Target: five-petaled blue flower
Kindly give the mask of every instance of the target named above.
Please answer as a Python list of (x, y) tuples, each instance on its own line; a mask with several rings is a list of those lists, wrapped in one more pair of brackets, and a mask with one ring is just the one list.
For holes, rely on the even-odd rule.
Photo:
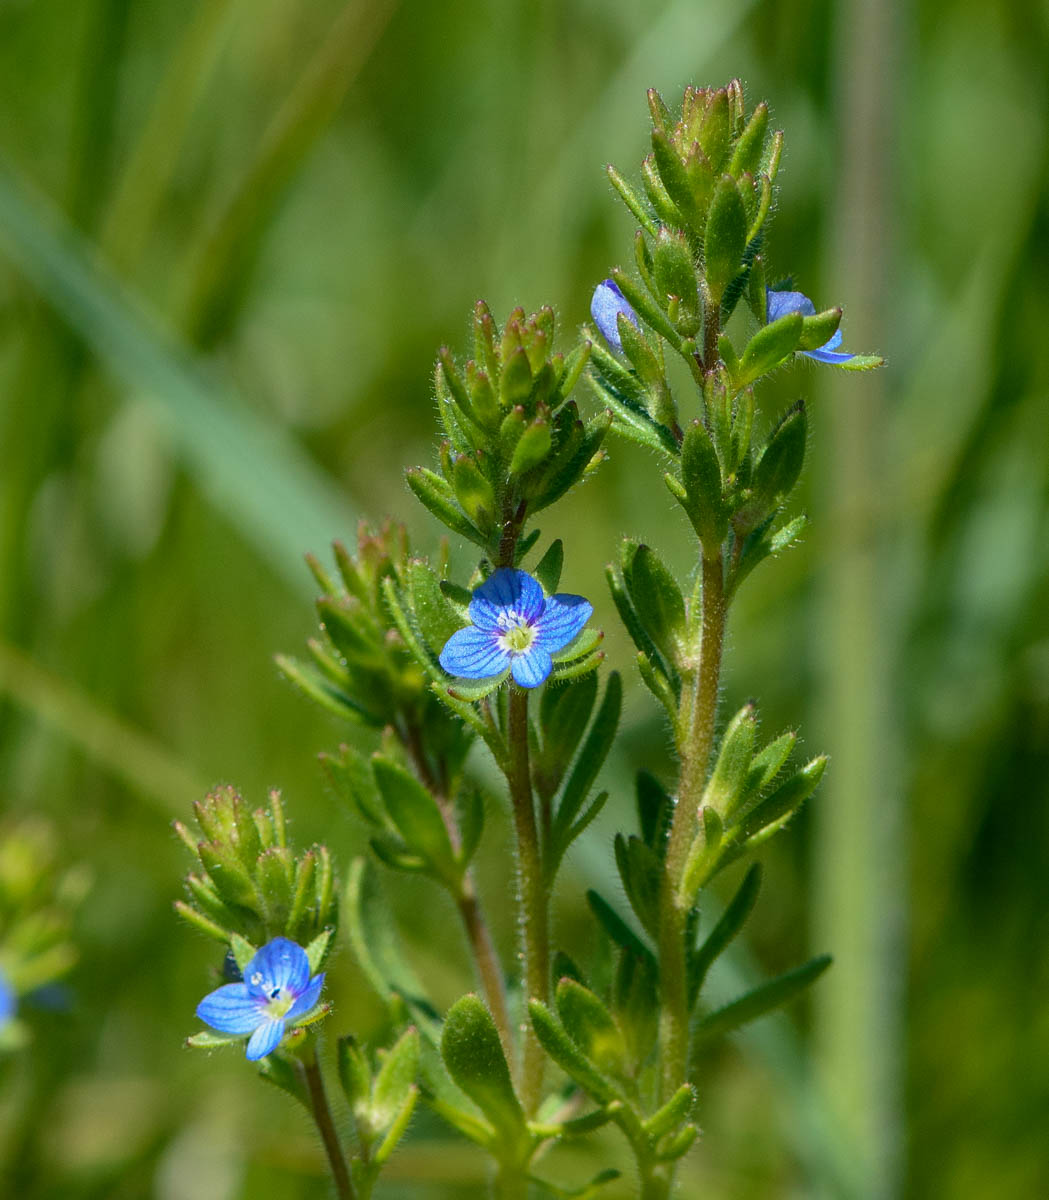
[[(770, 323), (786, 315), (797, 312), (804, 316), (813, 316), (816, 312), (813, 302), (801, 292), (766, 289), (767, 309), (767, 322)], [(803, 354), (818, 361), (834, 365), (844, 363), (855, 357), (852, 353), (838, 352), (837, 348), (842, 344), (842, 334), (839, 328), (824, 345), (816, 349), (798, 351)]]
[(591, 300), (591, 314), (597, 327), (610, 346), (618, 353), (623, 352), (617, 317), (622, 314), (638, 327), (638, 316), (615, 282), (611, 278), (605, 280), (596, 287)]
[(515, 681), (522, 687), (533, 688), (543, 683), (552, 671), (552, 655), (565, 648), (577, 637), (592, 614), (592, 605), (581, 596), (560, 593), (546, 598), (538, 581), (522, 570), (499, 568), (475, 591), (468, 610), (472, 624), (454, 633), (445, 645), (440, 655), (440, 664), (450, 674), (469, 679), (484, 679), (503, 674), (509, 669)]
[(219, 1032), (236, 1035), (250, 1034), (245, 1057), (253, 1061), (263, 1058), (276, 1049), (284, 1036), (287, 1023), (306, 1015), (316, 1006), (325, 978), (323, 973), (311, 978), (307, 955), (299, 945), (288, 939), (278, 936), (256, 952), (243, 971), (243, 982), (227, 984), (210, 993), (197, 1005), (196, 1016)]

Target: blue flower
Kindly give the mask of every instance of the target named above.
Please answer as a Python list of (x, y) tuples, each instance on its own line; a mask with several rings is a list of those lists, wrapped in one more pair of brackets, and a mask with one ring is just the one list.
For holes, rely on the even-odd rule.
[(311, 978), (307, 955), (300, 946), (286, 938), (277, 937), (258, 950), (244, 969), (244, 982), (226, 984), (206, 996), (197, 1006), (196, 1015), (209, 1026), (223, 1033), (238, 1035), (250, 1034), (245, 1056), (252, 1061), (264, 1058), (277, 1048), (285, 1034), (286, 1024), (306, 1015), (316, 1006), (325, 978), (323, 973)]
[(515, 681), (522, 687), (533, 688), (543, 683), (552, 672), (552, 655), (571, 644), (592, 615), (592, 605), (581, 596), (562, 594), (546, 597), (539, 582), (524, 571), (500, 567), (475, 591), (468, 610), (472, 624), (454, 633), (445, 645), (440, 655), (440, 664), (450, 674), (469, 679), (484, 679), (503, 674), (509, 669)]
[(0, 1029), (13, 1018), (16, 1010), (17, 1000), (14, 991), (1, 970), (0, 973)]
[(618, 323), (618, 317), (621, 313), (637, 327), (639, 322), (636, 313), (624, 296), (617, 284), (611, 279), (606, 279), (596, 287), (591, 300), (591, 314), (597, 327), (610, 346), (618, 353), (622, 353), (622, 346)]
[[(813, 302), (801, 292), (793, 291), (776, 291), (766, 288), (767, 308), (767, 322), (770, 323), (791, 313), (798, 312), (803, 316), (813, 316), (816, 312)], [(802, 350), (798, 352), (816, 360), (833, 365), (847, 362), (857, 355), (836, 351), (842, 341), (842, 334), (839, 328), (824, 345), (814, 350)]]

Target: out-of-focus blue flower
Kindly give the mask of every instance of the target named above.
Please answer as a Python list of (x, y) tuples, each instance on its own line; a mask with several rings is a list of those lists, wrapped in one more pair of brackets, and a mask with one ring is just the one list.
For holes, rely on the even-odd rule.
[(445, 645), (440, 655), (440, 664), (450, 674), (469, 679), (484, 679), (503, 674), (509, 669), (515, 681), (522, 687), (533, 688), (543, 683), (552, 671), (552, 655), (569, 645), (581, 631), (592, 614), (592, 605), (578, 595), (560, 594), (546, 597), (538, 581), (522, 570), (499, 568), (475, 591), (468, 610), (472, 624), (454, 633)]
[(14, 991), (1, 970), (0, 973), (0, 1028), (13, 1018), (16, 1010), (17, 1000)]
[[(775, 291), (767, 288), (767, 322), (770, 323), (791, 313), (797, 312), (803, 316), (813, 316), (816, 312), (813, 302), (801, 292), (793, 291)], [(818, 361), (830, 364), (840, 364), (855, 358), (855, 354), (837, 351), (842, 341), (842, 334), (839, 328), (824, 345), (816, 349), (798, 352)]]
[(317, 1004), (325, 977), (323, 973), (311, 978), (307, 954), (297, 943), (279, 936), (257, 951), (243, 971), (244, 981), (224, 985), (206, 996), (197, 1006), (196, 1015), (209, 1026), (223, 1033), (238, 1035), (249, 1035), (245, 1056), (252, 1061), (264, 1058), (276, 1049), (284, 1036), (287, 1024), (307, 1015)]
[(635, 326), (639, 324), (637, 315), (615, 282), (609, 278), (598, 285), (593, 293), (590, 311), (596, 326), (610, 346), (618, 353), (623, 352), (617, 317), (621, 314), (628, 318)]

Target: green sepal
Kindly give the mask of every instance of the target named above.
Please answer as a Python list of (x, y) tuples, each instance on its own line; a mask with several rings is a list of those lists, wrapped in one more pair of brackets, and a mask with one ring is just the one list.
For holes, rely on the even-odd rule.
[(304, 947), (307, 957), (311, 976), (318, 974), (324, 966), (333, 946), (334, 928), (328, 928), (323, 930)]
[(842, 309), (837, 307), (809, 316), (803, 317), (803, 331), (798, 346), (798, 350), (811, 350), (823, 347), (835, 333), (840, 325), (842, 314)]
[(715, 961), (739, 933), (753, 908), (761, 885), (762, 870), (760, 863), (752, 863), (734, 896), (716, 924), (704, 941), (689, 957), (688, 972), (689, 1007), (694, 1006), (709, 970)]
[(257, 948), (251, 944), (248, 940), (238, 933), (232, 932), (229, 939), (230, 949), (238, 969), (243, 974), (248, 965), (257, 952)]
[(759, 325), (763, 327), (767, 324), (767, 289), (763, 255), (756, 255), (752, 261), (747, 280), (747, 301)]
[(786, 972), (758, 987), (733, 1002), (710, 1013), (698, 1021), (693, 1028), (696, 1040), (704, 1041), (727, 1034), (779, 1007), (785, 1005), (819, 977), (831, 964), (832, 956), (824, 954), (816, 957), (803, 965)]
[(529, 1015), (537, 1038), (550, 1057), (577, 1083), (594, 1099), (600, 1103), (607, 1103), (617, 1098), (616, 1091), (612, 1083), (603, 1076), (569, 1036), (547, 1007), (539, 1000), (533, 999), (528, 1002)]
[(698, 230), (700, 216), (687, 172), (677, 151), (666, 134), (654, 128), (651, 139), (656, 169), (666, 195), (670, 198), (676, 210), (660, 214), (668, 225), (679, 227), (683, 226)]
[(654, 1142), (672, 1132), (688, 1117), (695, 1103), (695, 1091), (691, 1084), (683, 1084), (664, 1105), (643, 1122), (642, 1128), (650, 1140)]
[(198, 847), (198, 854), (201, 862), (219, 895), (226, 904), (238, 908), (258, 909), (260, 898), (251, 877), (238, 858), (228, 846), (213, 842), (201, 842)]
[(333, 682), (312, 665), (306, 664), (286, 655), (275, 655), (274, 661), (281, 673), (302, 692), (325, 709), (344, 720), (348, 719), (370, 727), (382, 727), (384, 721), (381, 716), (366, 709), (359, 701)]
[(735, 143), (729, 168), (729, 173), (738, 178), (745, 173), (756, 174), (760, 167), (769, 121), (768, 105), (762, 101), (755, 108), (749, 121)]
[[(198, 911), (182, 900), (176, 900), (173, 905), (174, 909), (181, 918), (200, 932), (220, 943), (227, 944), (229, 937), (229, 931), (224, 927)], [(231, 914), (224, 914), (223, 919), (227, 919)]]
[(337, 1071), (341, 1086), (351, 1109), (358, 1121), (367, 1120), (372, 1084), (371, 1070), (365, 1053), (352, 1036), (347, 1035), (338, 1039), (336, 1057)]
[(508, 1150), (518, 1150), (530, 1140), (523, 1111), (514, 1091), (509, 1071), (496, 1027), (486, 1007), (476, 995), (468, 994), (456, 1002), (447, 1014), (441, 1036), (441, 1054), (451, 1079), (476, 1105), (499, 1133)]
[(721, 817), (713, 808), (703, 807), (699, 813), (699, 829), (691, 845), (679, 888), (679, 900), (684, 905), (691, 904), (697, 892), (717, 871), (724, 862), (724, 827)]
[(592, 375), (588, 378), (599, 399), (611, 408), (616, 418), (613, 427), (619, 435), (652, 449), (663, 452), (676, 459), (677, 453), (677, 444), (670, 430), (653, 419), (642, 403), (617, 390), (607, 377)]
[(454, 682), (435, 686), (448, 693), (452, 698), (472, 703), (476, 703), (496, 690), (504, 681), (509, 673), (509, 666), (498, 675), (480, 680), (470, 680), (456, 678)]
[(791, 312), (760, 328), (748, 343), (740, 359), (739, 373), (733, 377), (733, 384), (738, 391), (781, 364), (796, 350), (802, 334), (804, 320), (800, 313)]
[(740, 271), (748, 238), (748, 221), (742, 198), (735, 180), (730, 175), (723, 175), (716, 185), (707, 218), (704, 240), (705, 277), (713, 302), (719, 305), (726, 288)]
[(733, 803), (726, 812), (726, 818), (731, 817), (741, 808), (749, 807), (752, 801), (771, 784), (783, 767), (796, 746), (797, 734), (789, 730), (769, 743), (754, 756), (748, 769), (745, 784)]
[(558, 1015), (565, 1030), (576, 1045), (603, 1075), (623, 1076), (627, 1074), (626, 1047), (621, 1033), (610, 1013), (597, 995), (575, 980), (564, 978), (557, 984), (555, 999)]
[(520, 476), (540, 465), (549, 454), (552, 446), (552, 436), (549, 420), (537, 417), (533, 422), (525, 427), (515, 446), (509, 469), (511, 476)]
[(488, 530), (494, 519), (496, 508), (496, 499), (494, 489), (482, 469), (484, 451), (479, 451), (474, 455), (460, 455), (453, 460), (451, 481), (457, 502), (470, 520), (480, 530)]
[(684, 599), (674, 577), (649, 546), (639, 544), (624, 573), (624, 580), (634, 609), (645, 631), (666, 662), (675, 667), (679, 666), (686, 639), (686, 615)]
[(461, 874), (451, 844), (448, 831), (435, 798), (412, 774), (394, 762), (377, 755), (372, 760), (376, 782), (391, 820), (401, 835), (409, 852), (423, 858), (435, 875), (451, 886), (455, 886)]
[(353, 747), (341, 744), (337, 755), (320, 753), (319, 760), (328, 779), (340, 799), (353, 806), (370, 825), (381, 827), (384, 823), (380, 796), (369, 759)]
[(392, 1126), (412, 1093), (418, 1076), (420, 1055), (420, 1041), (418, 1031), (412, 1027), (405, 1031), (394, 1045), (385, 1055), (372, 1085), (370, 1106), (371, 1124), (376, 1133), (384, 1133)]
[(406, 471), (405, 478), (410, 488), (429, 511), (455, 533), (482, 547), (486, 546), (488, 538), (472, 524), (458, 507), (451, 486), (437, 474), (425, 468), (417, 467)]
[(726, 590), (726, 598), (731, 599), (740, 584), (759, 563), (785, 549), (798, 538), (808, 525), (807, 517), (802, 514), (787, 523), (775, 532), (771, 531), (772, 517), (745, 539), (742, 553), (737, 564), (731, 573)]
[(606, 172), (610, 181), (628, 209), (642, 227), (651, 235), (655, 237), (658, 227), (657, 223), (645, 208), (641, 199), (634, 191), (615, 167), (610, 164), (606, 166)]
[(756, 731), (755, 709), (753, 704), (746, 704), (731, 720), (723, 733), (715, 766), (704, 791), (701, 803), (711, 807), (724, 817), (729, 812), (733, 809), (746, 783), (753, 756)]
[(884, 366), (886, 361), (883, 357), (875, 355), (855, 355), (848, 360), (832, 364), (837, 368), (849, 371), (868, 371)]
[(783, 418), (771, 435), (765, 448), (754, 469), (750, 497), (744, 508), (750, 525), (755, 525), (780, 507), (794, 488), (803, 467), (807, 438), (807, 418), (803, 402), (799, 401)]
[(720, 88), (707, 94), (707, 102), (698, 133), (699, 144), (715, 172), (723, 170), (727, 159), (732, 139), (732, 127), (728, 89)]
[(665, 297), (677, 296), (680, 306), (678, 319), (676, 323), (678, 332), (684, 336), (693, 336), (701, 327), (702, 317), (694, 263), (688, 241), (682, 233), (664, 228), (659, 229), (652, 255), (652, 275), (654, 281)]
[(695, 420), (686, 429), (681, 449), (681, 482), (685, 489), (687, 502), (681, 501), (707, 555), (715, 554), (725, 537), (728, 526), (728, 512), (723, 497), (723, 485), (720, 463), (710, 435), (702, 421)]
[(376, 1167), (380, 1167), (387, 1161), (406, 1131), (417, 1102), (420, 1092), (419, 1085), (413, 1084), (407, 1091), (405, 1098), (401, 1106), (390, 1125), (383, 1140), (375, 1152), (374, 1161)]
[(637, 285), (633, 278), (619, 268), (613, 268), (611, 276), (627, 300), (646, 324), (662, 336), (676, 351), (680, 351), (682, 339), (667, 316), (653, 301), (648, 293)]
[(745, 841), (751, 846), (758, 840), (762, 841), (784, 825), (803, 803), (812, 795), (819, 783), (825, 770), (827, 762), (826, 756), (818, 756), (788, 779), (767, 798), (737, 813), (730, 827), (735, 842)]
[(461, 609), (443, 590), (437, 572), (426, 562), (416, 559), (407, 564), (407, 581), (411, 613), (427, 646), (431, 648), (442, 648), (447, 641), (464, 623)]
[(246, 1035), (227, 1035), (215, 1033), (208, 1031), (202, 1031), (186, 1038), (184, 1044), (189, 1048), (210, 1050), (236, 1044), (243, 1045), (246, 1039)]
[(507, 357), (504, 353), (500, 383), (500, 399), (504, 410), (528, 400), (533, 384), (533, 374), (527, 351), (521, 346), (513, 348)]
[(680, 687), (679, 683), (670, 681), (661, 665), (643, 651), (637, 651), (636, 662), (643, 681), (655, 697), (663, 706), (669, 718), (672, 722), (676, 719)]
[(685, 1155), (691, 1147), (699, 1133), (698, 1127), (691, 1125), (687, 1125), (679, 1131), (663, 1140), (656, 1148), (655, 1157), (661, 1161), (675, 1161)]
[(308, 1111), (312, 1111), (309, 1095), (300, 1071), (281, 1054), (270, 1054), (258, 1063), (258, 1072), (260, 1077), (276, 1087), (303, 1105)]
[(564, 551), (562, 539), (555, 539), (536, 565), (532, 573), (548, 596), (555, 593), (559, 584), (564, 560)]

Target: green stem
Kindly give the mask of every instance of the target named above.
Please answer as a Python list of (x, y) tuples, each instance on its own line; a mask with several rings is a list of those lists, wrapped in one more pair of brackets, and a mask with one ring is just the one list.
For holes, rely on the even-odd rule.
[[(524, 943), (526, 997), (547, 1002), (549, 970), (548, 913), (530, 776), (528, 738), (528, 692), (515, 684), (510, 684), (508, 736), (510, 757), (509, 784), (517, 844), (519, 896), (519, 906)], [(543, 1051), (529, 1025), (525, 1032), (522, 1102), (528, 1113), (533, 1113), (541, 1092), (544, 1061)]]
[(704, 343), (703, 356), (703, 367), (705, 371), (712, 371), (717, 364), (719, 355), (718, 348), (718, 341), (720, 334), (720, 296), (716, 299), (711, 295), (708, 289), (704, 286), (704, 296), (705, 300), (703, 338)]
[(327, 1155), (339, 1200), (357, 1200), (357, 1195), (354, 1188), (329, 1106), (319, 1065), (317, 1060), (315, 1048), (311, 1046), (301, 1063), (308, 1091), (311, 1109)]
[(705, 782), (714, 735), (726, 615), (722, 558), (713, 558), (703, 557), (701, 566), (702, 612), (695, 665), (685, 676), (677, 733), (677, 746), (681, 764), (678, 795), (669, 836), (660, 900), (660, 970), (662, 999), (660, 1030), (662, 1073), (662, 1097), (665, 1101), (681, 1084), (686, 1077), (689, 1041), (685, 933), (688, 904), (678, 892), (697, 822), (698, 808)]

